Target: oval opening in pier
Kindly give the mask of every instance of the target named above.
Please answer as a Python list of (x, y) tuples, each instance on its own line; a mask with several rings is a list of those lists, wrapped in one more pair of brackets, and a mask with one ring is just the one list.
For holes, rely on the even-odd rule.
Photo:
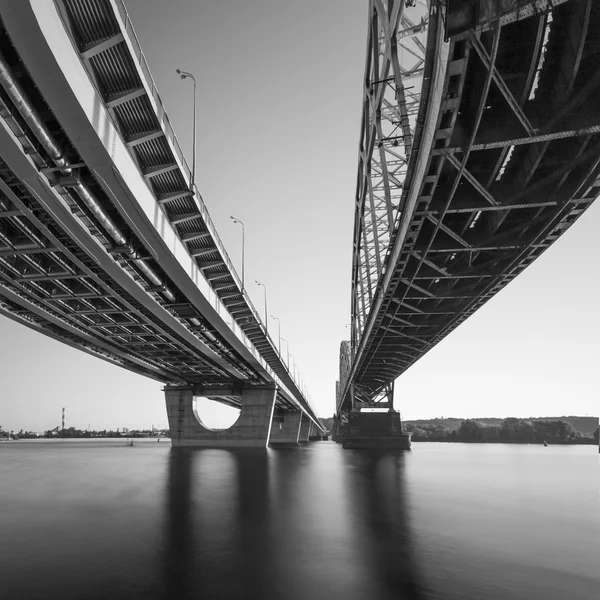
[(202, 397), (195, 398), (195, 412), (197, 417), (206, 428), (216, 430), (222, 430), (230, 428), (238, 420), (240, 409), (229, 406), (217, 401)]

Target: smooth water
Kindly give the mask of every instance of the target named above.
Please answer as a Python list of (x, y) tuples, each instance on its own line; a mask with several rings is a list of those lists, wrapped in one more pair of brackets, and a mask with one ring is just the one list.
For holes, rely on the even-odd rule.
[(600, 598), (600, 540), (597, 448), (589, 446), (550, 446), (414, 443), (412, 452), (383, 453), (344, 449), (330, 441), (264, 451), (172, 450), (168, 442), (136, 441), (133, 448), (120, 441), (30, 441), (0, 443), (0, 597), (9, 599), (214, 599), (227, 598), (279, 600), (294, 599), (458, 599), (589, 600)]

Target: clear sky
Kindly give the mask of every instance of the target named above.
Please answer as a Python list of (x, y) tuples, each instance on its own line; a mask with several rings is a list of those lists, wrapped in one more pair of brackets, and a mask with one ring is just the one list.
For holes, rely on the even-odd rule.
[[(334, 406), (340, 341), (348, 336), (353, 214), (367, 22), (366, 0), (231, 0), (227, 2), (216, 0), (128, 0), (127, 5), (153, 75), (183, 148), (191, 159), (192, 85), (178, 78), (175, 68), (193, 72), (198, 80), (197, 183), (230, 256), (240, 271), (241, 231), (228, 217), (236, 215), (246, 224), (246, 281), (255, 306), (262, 311), (264, 291), (253, 283), (256, 278), (267, 285), (269, 313), (281, 318), (281, 335), (287, 339), (320, 416), (331, 416)], [(598, 202), (542, 257), (397, 381), (396, 403), (405, 418), (497, 416), (598, 415), (600, 339), (600, 287), (598, 267), (600, 256), (600, 206)], [(4, 428), (42, 430), (59, 425), (61, 406), (67, 406), (67, 426), (99, 428), (167, 426), (161, 385), (63, 345), (0, 317), (0, 423)], [(271, 319), (269, 327), (277, 336), (277, 323)]]

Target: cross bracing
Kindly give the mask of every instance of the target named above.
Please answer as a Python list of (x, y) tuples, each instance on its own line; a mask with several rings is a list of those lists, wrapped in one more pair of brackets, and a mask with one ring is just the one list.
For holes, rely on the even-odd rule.
[[(58, 0), (41, 8), (55, 11), (56, 33), (71, 45), (84, 70), (84, 78), (97, 94), (96, 118), (103, 110), (156, 202), (156, 214), (162, 213), (218, 302), (215, 310), (228, 313), (219, 320), (202, 312), (195, 289), (182, 289), (160, 260), (148, 237), (140, 235), (135, 219), (139, 211), (128, 212), (112, 190), (122, 187), (122, 178), (110, 187), (76, 144), (89, 145), (66, 110), (59, 119), (56, 109), (64, 104), (59, 94), (53, 106), (31, 72), (47, 58), (34, 53), (47, 44), (34, 22), (36, 42), (17, 48), (11, 34), (20, 35), (22, 19), (35, 18), (27, 6), (18, 6), (0, 26), (0, 131), (2, 146), (0, 213), (0, 312), (43, 333), (165, 383), (254, 385), (276, 380), (279, 408), (301, 407), (312, 420), (317, 419), (244, 290), (196, 188), (190, 185), (190, 171), (166, 114), (122, 0)], [(61, 54), (45, 53), (51, 66), (62, 82)], [(225, 403), (239, 403), (239, 396), (218, 398)], [(64, 223), (56, 218), (64, 208), (69, 212)], [(22, 57), (24, 46), (31, 62)], [(50, 81), (45, 71), (38, 77)], [(111, 172), (119, 174), (116, 161)], [(111, 266), (103, 272), (100, 263)]]
[(353, 290), (353, 334), (358, 336), (364, 324), (363, 317), (369, 311), (377, 281), (381, 275), (392, 232), (399, 214), (402, 192), (420, 101), (429, 13), (429, 2), (419, 2), (409, 11), (403, 10), (402, 3), (386, 3), (372, 1), (369, 8), (368, 47), (363, 94), (363, 108), (356, 203)]
[[(600, 21), (600, 4), (590, 1), (522, 2), (512, 3), (520, 8), (444, 41), (444, 3), (431, 2), (420, 105), (410, 153), (401, 154), (408, 160), (393, 227), (385, 231), (386, 252), (377, 254), (375, 240), (367, 235), (390, 224), (383, 213), (370, 220), (369, 202), (360, 203), (361, 178), (365, 170), (362, 139), (355, 225), (352, 303), (353, 333), (350, 370), (346, 369), (346, 385), (340, 388), (338, 409), (371, 404), (395, 379), (530, 264), (582, 214), (600, 192), (600, 124), (597, 108), (600, 104), (597, 32)], [(392, 15), (395, 10), (411, 10), (404, 2), (387, 4)], [(371, 21), (379, 16), (380, 4), (372, 3)], [(368, 38), (367, 70), (369, 74), (372, 39)], [(377, 189), (387, 189), (380, 168)], [(388, 184), (393, 190), (394, 180), (388, 176)]]

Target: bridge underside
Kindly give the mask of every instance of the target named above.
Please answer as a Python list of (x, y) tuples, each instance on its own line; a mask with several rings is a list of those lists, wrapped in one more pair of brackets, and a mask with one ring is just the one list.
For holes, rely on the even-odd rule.
[(139, 374), (173, 385), (230, 386), (232, 393), (206, 397), (243, 409), (243, 394), (275, 384), (274, 415), (303, 413), (318, 429), (322, 428), (242, 288), (196, 188), (190, 189), (189, 172), (128, 19), (123, 3), (106, 0), (71, 0), (43, 3), (0, 1), (0, 313), (43, 334)]
[[(425, 73), (434, 82), (436, 75), (443, 75), (439, 98), (421, 103), (406, 175), (399, 187), (401, 195), (381, 266), (358, 258), (364, 240), (359, 226), (355, 240), (355, 256), (352, 345), (343, 346), (338, 413), (384, 398), (393, 381), (528, 266), (583, 214), (600, 192), (600, 41), (600, 1), (568, 1), (527, 18), (491, 22), (477, 31), (467, 31), (444, 42), (441, 24), (430, 22)], [(359, 186), (358, 201), (369, 211), (369, 186)], [(394, 142), (375, 134), (371, 147), (387, 149)], [(384, 189), (376, 175), (371, 175), (370, 189)], [(394, 192), (395, 181), (387, 179)]]

